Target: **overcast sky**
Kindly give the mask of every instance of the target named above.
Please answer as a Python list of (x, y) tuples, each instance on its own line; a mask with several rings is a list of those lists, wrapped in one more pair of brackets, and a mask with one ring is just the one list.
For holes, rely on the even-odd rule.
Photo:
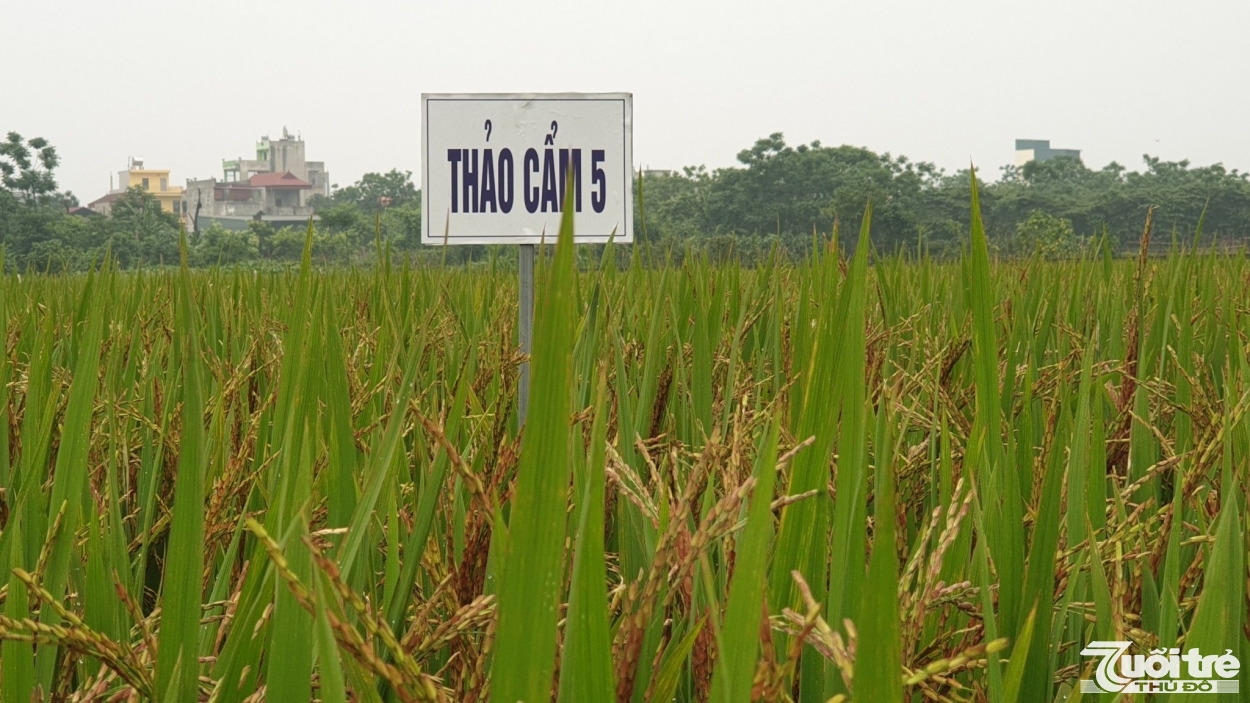
[(304, 136), (309, 160), (325, 160), (333, 182), (345, 187), (367, 171), (419, 170), (419, 105), (421, 92), (626, 91), (634, 93), (634, 150), (636, 167), (732, 166), (737, 152), (772, 132), (783, 131), (789, 143), (851, 144), (908, 156), (954, 171), (973, 161), (991, 177), (1013, 160), (1014, 138), (1051, 139), (1053, 147), (1082, 149), (1086, 164), (1098, 168), (1113, 160), (1139, 170), (1142, 153), (1250, 170), (1250, 3), (1245, 0), (1049, 0), (1045, 2), (882, 0), (802, 2), (414, 2), (410, 0), (137, 2), (86, 0), (0, 0), (0, 131), (47, 137), (61, 152), (60, 184), (88, 202), (108, 190), (109, 172), (125, 168), (127, 156), (145, 157), (148, 167), (171, 167), (173, 183), (220, 174), (221, 158), (250, 157), (259, 135), (279, 136), (283, 126)]

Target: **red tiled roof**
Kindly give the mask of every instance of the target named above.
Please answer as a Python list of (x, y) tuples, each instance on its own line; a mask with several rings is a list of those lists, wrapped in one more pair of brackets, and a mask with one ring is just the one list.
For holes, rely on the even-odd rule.
[(252, 176), (248, 182), (253, 187), (300, 189), (310, 189), (312, 185), (296, 177), (288, 171), (283, 173), (263, 173)]

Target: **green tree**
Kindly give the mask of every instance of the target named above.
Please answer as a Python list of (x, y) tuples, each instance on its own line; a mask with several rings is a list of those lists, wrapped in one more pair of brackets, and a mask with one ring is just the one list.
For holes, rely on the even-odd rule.
[(419, 246), (422, 226), (422, 212), (419, 201), (397, 207), (390, 207), (383, 211), (381, 218), (381, 230), (384, 241), (401, 250), (410, 250), (415, 249)]
[(1033, 211), (1025, 221), (1018, 224), (1015, 233), (1015, 250), (1018, 255), (1027, 256), (1035, 252), (1048, 259), (1058, 259), (1076, 255), (1080, 250), (1080, 241), (1074, 231), (1070, 221), (1039, 211)]
[(334, 190), (330, 197), (315, 196), (313, 204), (318, 207), (349, 204), (368, 212), (372, 212), (388, 207), (398, 207), (419, 203), (420, 193), (411, 180), (412, 172), (393, 169), (385, 173), (366, 173), (353, 185)]
[(368, 260), (375, 255), (377, 236), (394, 250), (414, 250), (420, 245), (421, 213), (420, 193), (411, 180), (411, 172), (393, 169), (385, 173), (367, 173), (353, 185), (335, 190), (330, 197), (315, 196), (313, 202), (318, 209), (321, 227), (331, 234), (342, 235), (344, 242), (335, 245), (335, 251), (341, 251), (344, 245), (352, 256)]
[(227, 229), (215, 221), (203, 231), (196, 245), (194, 254), (197, 266), (212, 266), (217, 265), (226, 266), (254, 261), (259, 258), (257, 237), (251, 229), (240, 231)]
[(149, 193), (141, 188), (135, 187), (128, 190), (113, 203), (110, 216), (114, 234), (128, 238), (134, 243), (134, 250), (138, 259), (148, 264), (174, 264), (179, 261), (178, 244), (178, 233), (181, 226), (177, 216), (162, 209), (159, 202)]
[[(788, 248), (803, 249), (811, 244), (813, 231), (829, 233), (834, 220), (857, 222), (870, 198), (874, 204), (874, 233), (879, 245), (893, 246), (912, 242), (920, 231), (923, 196), (939, 185), (941, 172), (930, 164), (850, 146), (828, 147), (817, 141), (795, 147), (787, 145), (781, 133), (774, 133), (737, 154), (741, 168), (720, 169), (709, 175), (703, 170), (688, 170), (682, 175), (657, 179), (646, 203), (648, 223), (655, 212), (662, 234), (694, 230), (709, 236), (727, 234), (750, 238), (779, 238)], [(684, 206), (688, 213), (674, 212)]]
[(30, 267), (36, 270), (59, 269), (76, 265), (75, 254), (81, 251), (82, 241), (69, 242), (62, 238), (67, 232), (61, 222), (65, 217), (65, 206), (77, 202), (71, 194), (61, 194), (56, 191), (55, 170), (59, 163), (58, 151), (44, 138), (23, 139), (17, 132), (9, 132), (0, 145), (0, 240), (7, 249), (6, 267)]
[(39, 137), (26, 140), (17, 132), (9, 132), (5, 140), (0, 143), (0, 184), (7, 191), (28, 204), (44, 202), (56, 194), (56, 183), (54, 172), (59, 163), (59, 157), (55, 148), (46, 139)]
[[(306, 232), (293, 227), (283, 227), (274, 233), (269, 243), (267, 253), (262, 249), (262, 255), (268, 258), (281, 261), (298, 261), (302, 255), (305, 242)], [(322, 242), (325, 236), (324, 232), (320, 232), (314, 243), (318, 256), (324, 254)]]
[(247, 232), (256, 243), (258, 254), (261, 258), (271, 258), (274, 256), (273, 247), (273, 243), (276, 233), (271, 223), (260, 220), (254, 220), (248, 223)]

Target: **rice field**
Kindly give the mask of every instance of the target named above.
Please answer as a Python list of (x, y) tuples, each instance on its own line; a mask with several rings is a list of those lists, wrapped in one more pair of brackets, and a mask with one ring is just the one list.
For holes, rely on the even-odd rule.
[(531, 399), (523, 433), (517, 427), (516, 270), (498, 263), (456, 269), (391, 261), (373, 270), (313, 270), (307, 252), (300, 271), (115, 271), (107, 262), (92, 276), (9, 276), (0, 281), (0, 408), (7, 431), (0, 433), (1, 701), (496, 701), (717, 701), (1111, 701), (1079, 690), (1097, 662), (1079, 653), (1090, 640), (1131, 640), (1139, 653), (1176, 647), (1249, 658), (1245, 500), (1250, 484), (1250, 266), (1244, 253), (1211, 252), (1187, 235), (1165, 259), (1141, 258), (993, 261), (975, 213), (963, 260), (953, 263), (869, 253), (870, 209), (852, 251), (826, 232), (808, 258), (747, 268), (690, 255), (678, 266), (644, 247), (607, 247), (599, 266), (577, 267), (569, 221), (538, 263)]

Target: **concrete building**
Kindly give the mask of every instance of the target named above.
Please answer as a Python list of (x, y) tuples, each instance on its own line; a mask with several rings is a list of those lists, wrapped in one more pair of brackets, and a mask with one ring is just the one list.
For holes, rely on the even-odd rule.
[(151, 194), (160, 204), (162, 210), (178, 215), (181, 211), (183, 187), (170, 185), (170, 169), (146, 169), (142, 158), (130, 157), (127, 169), (118, 172), (118, 180), (115, 188), (110, 182), (110, 190), (106, 195), (88, 204), (89, 208), (97, 213), (104, 215), (110, 214), (113, 203), (131, 188), (139, 188)]
[(1016, 147), (1016, 167), (1022, 167), (1030, 161), (1045, 161), (1059, 157), (1073, 157), (1080, 160), (1080, 149), (1063, 149), (1051, 148), (1049, 140), (1037, 140), (1017, 139), (1015, 143)]
[(314, 213), (314, 208), (307, 202), (312, 185), (289, 172), (255, 174), (245, 181), (188, 180), (184, 196), (187, 209), (186, 217), (191, 228), (197, 230), (215, 222), (228, 229), (243, 230), (250, 221), (265, 221), (277, 227), (304, 225)]
[(308, 161), (305, 156), (305, 144), (298, 136), (293, 138), (284, 127), (281, 140), (272, 140), (265, 135), (256, 143), (255, 159), (225, 159), (222, 163), (222, 179), (189, 179), (182, 198), (189, 229), (203, 228), (215, 221), (228, 229), (245, 230), (249, 221), (266, 221), (277, 227), (304, 224), (314, 213), (311, 203), (312, 195), (330, 196), (330, 183), (324, 162)]
[(264, 173), (290, 173), (311, 185), (311, 194), (330, 195), (330, 185), (324, 163), (319, 161), (307, 161), (305, 155), (305, 144), (300, 137), (291, 137), (285, 127), (281, 140), (272, 140), (265, 135), (256, 143), (256, 159), (245, 159), (241, 157), (231, 160), (223, 160), (223, 180), (228, 183), (246, 181), (253, 176)]

